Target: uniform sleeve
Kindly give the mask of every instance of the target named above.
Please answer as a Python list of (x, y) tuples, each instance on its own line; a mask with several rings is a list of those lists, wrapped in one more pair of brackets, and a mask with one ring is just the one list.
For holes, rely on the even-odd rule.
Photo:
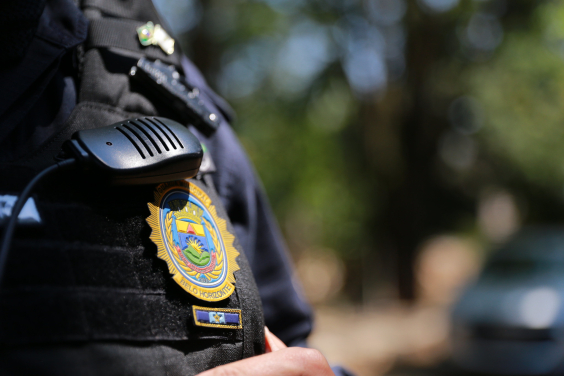
[[(262, 301), (266, 326), (288, 346), (306, 346), (306, 339), (312, 330), (313, 322), (312, 309), (303, 297), (300, 284), (296, 279), (293, 267), (290, 261), (286, 246), (270, 207), (268, 200), (255, 171), (232, 129), (226, 121), (232, 116), (231, 108), (208, 87), (199, 71), (188, 59), (183, 58), (183, 67), (186, 76), (193, 85), (204, 89), (204, 95), (202, 99), (220, 110), (222, 115), (222, 123), (214, 135), (206, 137), (197, 131), (193, 130), (205, 144), (211, 154), (217, 170), (213, 175), (214, 184), (235, 229), (236, 235), (247, 257), (256, 281)], [(355, 376), (351, 373), (339, 366), (331, 368), (336, 376)]]
[(227, 122), (230, 111), (209, 88), (196, 68), (188, 60), (183, 59), (183, 68), (190, 83), (203, 90), (202, 99), (212, 106), (219, 109), (222, 115), (222, 124), (212, 136), (206, 137), (194, 130), (210, 152), (217, 171), (212, 174), (215, 187), (227, 211), (229, 217), (235, 229), (236, 235), (247, 257), (255, 278), (262, 301), (266, 325), (276, 335), (289, 346), (305, 346), (305, 341), (312, 329), (313, 317), (311, 308), (303, 297), (287, 252), (286, 247), (262, 186), (247, 156), (232, 129)]
[(294, 277), (294, 272), (288, 256), (284, 242), (258, 178), (230, 127), (226, 125), (221, 127), (208, 145), (217, 168), (213, 177), (215, 185), (235, 229), (237, 237), (248, 259), (256, 281), (262, 301), (266, 324), (270, 330), (288, 345), (305, 345), (305, 340), (312, 328), (312, 311), (300, 292), (300, 288)]

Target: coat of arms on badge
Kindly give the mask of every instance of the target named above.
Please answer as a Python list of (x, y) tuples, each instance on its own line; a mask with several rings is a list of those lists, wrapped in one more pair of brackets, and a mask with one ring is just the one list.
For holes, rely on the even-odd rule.
[(218, 216), (216, 209), (208, 195), (198, 185), (182, 182), (165, 183), (158, 186), (155, 193), (155, 201), (148, 204), (151, 214), (146, 220), (153, 230), (150, 239), (158, 246), (158, 258), (166, 261), (174, 280), (186, 291), (198, 298), (207, 301), (217, 301), (225, 299), (233, 293), (235, 280), (233, 273), (240, 269), (235, 259), (239, 254), (233, 245), (234, 236), (227, 231), (226, 221)]

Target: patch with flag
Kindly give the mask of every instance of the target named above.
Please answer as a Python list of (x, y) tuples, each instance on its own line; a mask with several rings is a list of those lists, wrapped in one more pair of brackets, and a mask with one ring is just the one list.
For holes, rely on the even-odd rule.
[(242, 329), (241, 310), (235, 309), (210, 308), (195, 306), (193, 306), (193, 313), (195, 325), (200, 326), (220, 328)]

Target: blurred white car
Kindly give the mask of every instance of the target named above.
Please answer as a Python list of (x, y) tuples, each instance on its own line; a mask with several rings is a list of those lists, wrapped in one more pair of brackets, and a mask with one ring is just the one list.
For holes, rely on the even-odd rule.
[(452, 337), (454, 363), (464, 369), (477, 372), (512, 375), (538, 375), (554, 373), (563, 370), (564, 352), (564, 228), (531, 228), (521, 232), (491, 256), (479, 277), (467, 287), (452, 311), (453, 328)]

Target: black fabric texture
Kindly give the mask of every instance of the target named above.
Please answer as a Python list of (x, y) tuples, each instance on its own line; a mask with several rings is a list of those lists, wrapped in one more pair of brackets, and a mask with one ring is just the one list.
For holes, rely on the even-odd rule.
[[(87, 22), (84, 17), (69, 0), (51, 0), (42, 13), (36, 32), (23, 59), (17, 64), (0, 70), (0, 81), (2, 85), (0, 92), (0, 143), (2, 143), (6, 138), (30, 111), (41, 96), (58, 69), (63, 55), (86, 38)], [(52, 13), (53, 7), (60, 10), (55, 17)], [(8, 44), (18, 43), (18, 40), (10, 40)]]
[(0, 164), (10, 161), (15, 161), (29, 152), (29, 150), (34, 150), (41, 146), (50, 135), (56, 132), (63, 126), (76, 104), (76, 90), (71, 69), (70, 54), (66, 54), (63, 59), (59, 68), (55, 73), (35, 103), (27, 102), (31, 107), (24, 115), (20, 122), (0, 144)]
[[(154, 186), (138, 187), (112, 187), (101, 184), (85, 172), (54, 176), (37, 189), (38, 205), (44, 224), (40, 229), (22, 229), (14, 242), (4, 285), (0, 295), (0, 343), (6, 346), (51, 343), (76, 343), (90, 341), (205, 341), (209, 346), (205, 352), (225, 363), (264, 352), (264, 323), (260, 298), (249, 265), (239, 243), (235, 245), (241, 255), (236, 259), (241, 269), (235, 273), (235, 293), (220, 302), (202, 302), (186, 292), (171, 278), (166, 263), (156, 258), (156, 247), (149, 239), (150, 229), (145, 220), (148, 215), (147, 203), (153, 200)], [(13, 175), (20, 168), (28, 175), (52, 163), (63, 142), (77, 130), (95, 128), (128, 118), (144, 115), (162, 115), (158, 108), (131, 86), (127, 73), (136, 60), (104, 48), (91, 48), (84, 54), (82, 79), (78, 92), (79, 102), (63, 127), (46, 139), (44, 143), (20, 158), (18, 163), (0, 165), (3, 177)], [(237, 330), (194, 326), (191, 309), (195, 304), (208, 307), (235, 308), (242, 310), (243, 330)], [(235, 358), (215, 354), (222, 343), (238, 345)], [(24, 179), (12, 179), (1, 188), (5, 190), (19, 190)], [(229, 221), (219, 198), (210, 192), (219, 214)], [(196, 184), (206, 191), (204, 183), (193, 180), (190, 184)], [(230, 224), (227, 229), (234, 232)]]
[[(241, 343), (219, 343), (215, 340), (200, 340), (198, 341), (170, 342), (92, 342), (73, 345), (40, 345), (24, 348), (16, 346), (0, 352), (0, 376), (27, 375), (58, 376), (60, 375), (103, 376), (151, 376), (155, 375), (180, 376), (192, 376), (203, 371), (238, 359), (241, 355)], [(208, 351), (211, 347), (215, 351)]]
[[(0, 23), (3, 28), (3, 40), (9, 43), (3, 43), (2, 53), (0, 56), (0, 65), (6, 65), (19, 60), (24, 56), (33, 38), (41, 15), (45, 6), (46, 0), (20, 0), (16, 1), (6, 1), (0, 2)], [(10, 41), (17, 41), (15, 43)]]
[[(221, 109), (221, 126), (213, 135), (204, 136), (192, 127), (192, 131), (207, 147), (218, 169), (212, 178), (218, 193), (209, 192), (222, 216), (231, 218), (230, 231), (236, 235), (240, 269), (236, 274), (235, 293), (223, 302), (203, 302), (191, 296), (172, 280), (165, 262), (156, 257), (156, 247), (149, 239), (150, 229), (145, 220), (149, 214), (146, 203), (153, 200), (154, 187), (108, 187), (87, 173), (69, 172), (52, 175), (35, 189), (34, 196), (43, 221), (41, 226), (18, 228), (8, 263), (5, 285), (0, 292), (0, 374), (81, 374), (192, 375), (209, 368), (261, 353), (264, 349), (264, 323), (287, 344), (303, 344), (312, 327), (311, 311), (293, 280), (293, 272), (281, 237), (258, 179), (227, 120), (234, 118), (230, 107), (207, 86), (199, 71), (183, 56), (182, 67), (190, 83), (199, 88), (206, 105)], [(74, 131), (104, 126), (130, 117), (157, 115), (179, 120), (175, 114), (153, 102), (147, 93), (128, 78), (127, 73), (138, 57), (137, 53), (114, 48), (92, 47), (80, 58), (83, 68), (81, 82), (64, 70), (76, 71), (79, 67), (73, 64), (73, 47), (65, 42), (64, 48), (39, 56), (40, 71), (29, 77), (25, 90), (12, 91), (9, 98), (13, 103), (34, 99), (29, 108), (37, 110), (37, 118), (58, 104), (61, 109), (52, 111), (43, 128), (22, 127), (34, 118), (24, 110), (12, 130), (23, 128), (18, 139), (10, 130), (0, 144), (14, 139), (14, 151), (9, 159), (0, 159), (0, 194), (17, 194), (36, 172), (52, 163), (62, 144)], [(243, 330), (196, 327), (191, 319), (191, 305), (243, 309)], [(130, 17), (111, 12), (105, 0), (85, 2), (84, 14), (92, 20), (108, 17), (140, 18), (141, 9), (154, 10), (149, 1), (116, 0), (121, 11), (131, 9)], [(43, 16), (48, 23), (77, 10), (69, 0), (48, 0)], [(74, 26), (87, 23), (79, 12), (80, 17), (70, 17), (66, 31), (80, 44), (81, 28)], [(26, 56), (39, 53), (44, 46), (31, 43)], [(0, 133), (5, 129), (5, 113), (13, 113), (12, 106), (0, 114)], [(51, 27), (44, 40), (58, 39), (57, 29)], [(0, 82), (0, 88), (19, 83), (15, 81)], [(25, 141), (24, 133), (34, 135), (33, 140)], [(49, 96), (63, 98), (49, 104)], [(37, 84), (48, 71), (42, 88)], [(16, 79), (28, 76), (18, 70)], [(71, 110), (76, 99), (79, 103)]]
[[(12, 344), (101, 340), (187, 340), (214, 339), (220, 342), (242, 342), (244, 338), (249, 339), (252, 352), (246, 351), (247, 357), (257, 353), (264, 337), (260, 301), (253, 300), (254, 280), (245, 277), (250, 271), (243, 252), (237, 244), (241, 255), (236, 259), (241, 268), (236, 274), (236, 292), (227, 299), (219, 302), (206, 302), (196, 299), (185, 291), (172, 279), (165, 263), (155, 257), (156, 247), (149, 239), (150, 229), (144, 219), (148, 216), (147, 203), (153, 200), (154, 186), (138, 187), (101, 187), (89, 181), (89, 177), (74, 175), (72, 179), (62, 176), (52, 177), (57, 182), (65, 182), (54, 191), (48, 187), (38, 191), (43, 199), (37, 203), (45, 224), (40, 231), (31, 228), (27, 234), (20, 234), (14, 244), (0, 297), (0, 344)], [(238, 330), (198, 327), (193, 324), (191, 305), (241, 309), (245, 334)], [(208, 189), (199, 181), (191, 181), (202, 189)], [(220, 216), (226, 215), (220, 207), (216, 207)], [(211, 191), (212, 201), (219, 202)], [(57, 186), (52, 182), (47, 182), (47, 186)]]
[(135, 81), (131, 80), (128, 75), (123, 73), (125, 69), (127, 73), (131, 67), (135, 65), (138, 59), (123, 56), (108, 50), (91, 49), (86, 52), (84, 57), (83, 76), (81, 86), (79, 93), (79, 102), (94, 102), (107, 104), (128, 112), (143, 113), (153, 115), (157, 113), (157, 108), (158, 104), (154, 104), (142, 94), (142, 88), (136, 85)]
[(119, 0), (115, 1), (111, 0), (84, 0), (82, 3), (83, 7), (88, 8), (92, 8), (100, 10), (105, 16), (109, 16), (146, 22), (151, 21), (155, 22), (157, 12), (152, 3), (150, 3), (134, 0)]

